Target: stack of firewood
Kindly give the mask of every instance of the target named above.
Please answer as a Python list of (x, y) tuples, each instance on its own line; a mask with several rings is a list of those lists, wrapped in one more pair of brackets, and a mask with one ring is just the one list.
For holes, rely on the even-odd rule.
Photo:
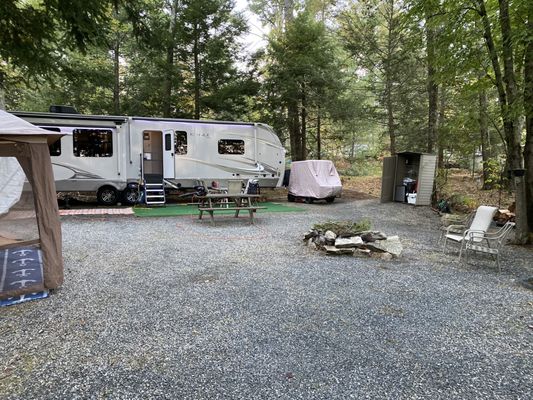
[(506, 209), (499, 209), (496, 214), (494, 218), (494, 219), (498, 225), (502, 225), (509, 221), (514, 222), (515, 220), (515, 203), (513, 203)]

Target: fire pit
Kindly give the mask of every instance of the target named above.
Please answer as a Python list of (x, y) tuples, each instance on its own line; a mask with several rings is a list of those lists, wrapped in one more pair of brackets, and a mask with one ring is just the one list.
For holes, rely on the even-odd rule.
[(398, 236), (388, 236), (381, 232), (374, 230), (370, 230), (370, 222), (365, 220), (360, 222), (350, 221), (331, 221), (316, 225), (304, 235), (303, 239), (309, 248), (316, 250), (322, 251), (329, 255), (358, 255), (389, 260), (393, 258), (401, 255), (403, 248)]

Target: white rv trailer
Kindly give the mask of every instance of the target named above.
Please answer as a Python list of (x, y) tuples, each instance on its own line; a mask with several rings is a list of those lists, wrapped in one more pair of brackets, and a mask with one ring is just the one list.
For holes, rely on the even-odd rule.
[(285, 150), (272, 128), (264, 124), (256, 123), (115, 116), (102, 116), (56, 113), (12, 112), (37, 126), (67, 134), (50, 149), (53, 165), (57, 191), (96, 192), (99, 203), (110, 205), (115, 204), (121, 197), (126, 202), (132, 202), (139, 183), (156, 185), (168, 189), (192, 188), (199, 181), (219, 181), (223, 186), (228, 179), (257, 179), (261, 187), (276, 187), (281, 185), (285, 167)]

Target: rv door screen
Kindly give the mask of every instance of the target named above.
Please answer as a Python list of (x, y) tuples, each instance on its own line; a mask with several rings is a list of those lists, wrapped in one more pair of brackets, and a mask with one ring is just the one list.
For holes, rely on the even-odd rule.
[(175, 179), (174, 154), (174, 143), (175, 143), (173, 130), (164, 130), (163, 147), (163, 177), (166, 179)]

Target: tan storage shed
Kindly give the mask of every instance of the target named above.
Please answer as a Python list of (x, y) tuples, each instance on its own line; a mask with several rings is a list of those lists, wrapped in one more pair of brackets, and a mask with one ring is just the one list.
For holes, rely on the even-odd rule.
[(434, 182), (436, 163), (436, 155), (423, 153), (403, 152), (390, 157), (385, 157), (383, 161), (381, 199), (381, 203), (394, 201), (407, 203), (415, 205), (430, 205)]

